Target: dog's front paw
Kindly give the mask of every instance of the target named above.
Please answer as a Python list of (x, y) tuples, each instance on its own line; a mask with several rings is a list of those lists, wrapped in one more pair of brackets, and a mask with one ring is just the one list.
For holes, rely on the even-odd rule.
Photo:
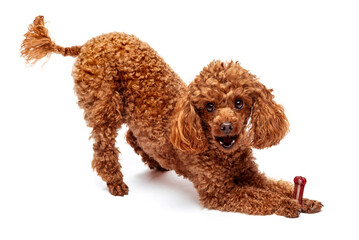
[(128, 194), (129, 190), (127, 185), (121, 180), (122, 181), (112, 182), (107, 183), (107, 187), (108, 187), (110, 193), (115, 196), (123, 196)]
[(303, 203), (302, 210), (303, 213), (308, 213), (310, 214), (320, 212), (323, 206), (324, 206), (321, 202), (314, 200), (307, 199), (303, 199)]
[(281, 216), (287, 217), (290, 218), (294, 218), (299, 217), (301, 210), (301, 206), (296, 200), (290, 199), (285, 199), (287, 200), (282, 200), (280, 205), (278, 209), (276, 210), (275, 214)]

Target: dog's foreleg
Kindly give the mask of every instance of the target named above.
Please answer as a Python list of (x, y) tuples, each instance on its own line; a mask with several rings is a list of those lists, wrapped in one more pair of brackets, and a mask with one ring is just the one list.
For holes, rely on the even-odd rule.
[(251, 186), (244, 186), (240, 187), (233, 184), (222, 184), (218, 182), (204, 182), (202, 179), (200, 184), (196, 184), (196, 188), (199, 194), (201, 203), (206, 208), (232, 212), (239, 212), (254, 215), (268, 215), (275, 214), (287, 217), (298, 217), (301, 211), (301, 207), (296, 200), (268, 190)]

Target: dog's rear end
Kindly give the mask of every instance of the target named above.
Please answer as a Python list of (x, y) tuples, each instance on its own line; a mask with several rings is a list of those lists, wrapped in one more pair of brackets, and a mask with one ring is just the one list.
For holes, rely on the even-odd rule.
[(118, 130), (122, 124), (127, 124), (130, 130), (127, 134), (127, 140), (135, 150), (150, 167), (164, 170), (173, 168), (173, 163), (168, 161), (168, 156), (176, 154), (168, 138), (169, 134), (172, 112), (176, 103), (177, 96), (184, 92), (187, 87), (177, 75), (147, 43), (141, 41), (135, 36), (116, 32), (102, 35), (92, 39), (83, 45), (67, 48), (62, 47), (54, 43), (49, 36), (42, 16), (38, 16), (30, 26), (22, 45), (21, 53), (28, 63), (34, 64), (42, 58), (48, 56), (52, 53), (59, 53), (65, 56), (77, 57), (72, 73), (75, 83), (75, 91), (78, 97), (78, 104), (84, 111), (85, 119), (92, 132), (94, 155), (92, 166), (107, 184), (110, 191), (113, 195), (124, 195), (128, 194), (128, 188), (124, 182), (119, 161), (119, 151), (115, 145)]

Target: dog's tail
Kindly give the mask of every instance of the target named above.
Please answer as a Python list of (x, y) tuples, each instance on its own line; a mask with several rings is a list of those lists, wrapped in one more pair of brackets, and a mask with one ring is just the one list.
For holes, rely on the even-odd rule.
[(64, 56), (70, 56), (75, 57), (79, 55), (81, 48), (81, 46), (66, 47), (62, 47), (58, 45), (51, 39), (49, 35), (48, 30), (45, 26), (44, 17), (38, 15), (28, 29), (28, 33), (24, 34), (25, 38), (21, 45), (21, 56), (25, 58), (26, 62), (29, 64), (35, 64), (39, 60), (47, 56), (48, 57), (53, 53), (61, 54)]

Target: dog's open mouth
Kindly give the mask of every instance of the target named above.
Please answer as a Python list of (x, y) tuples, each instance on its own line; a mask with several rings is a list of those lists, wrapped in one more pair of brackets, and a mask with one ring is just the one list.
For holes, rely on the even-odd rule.
[(217, 142), (218, 142), (221, 147), (227, 150), (231, 149), (235, 144), (237, 140), (238, 136), (239, 135), (231, 135), (233, 136), (226, 135), (228, 136), (215, 137)]

